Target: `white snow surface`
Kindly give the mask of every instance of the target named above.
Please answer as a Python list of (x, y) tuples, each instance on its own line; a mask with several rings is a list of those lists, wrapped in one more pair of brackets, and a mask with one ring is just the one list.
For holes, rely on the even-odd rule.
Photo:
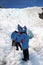
[[(6, 65), (43, 65), (43, 20), (41, 19), (40, 19), (38, 14), (42, 12), (42, 11), (41, 7), (32, 7), (28, 8), (18, 9), (13, 8), (5, 9), (3, 8), (2, 10), (0, 7), (0, 65), (5, 65), (4, 62), (6, 62)], [(19, 51), (14, 50), (14, 48), (10, 45), (12, 45), (11, 34), (14, 30), (17, 30), (17, 25), (20, 24), (22, 26), (26, 25), (28, 29), (29, 29), (33, 32), (34, 36), (31, 40), (30, 38), (29, 45), (29, 54), (30, 60), (29, 60), (26, 62), (25, 62), (21, 60), (23, 56), (22, 52), (19, 48)]]

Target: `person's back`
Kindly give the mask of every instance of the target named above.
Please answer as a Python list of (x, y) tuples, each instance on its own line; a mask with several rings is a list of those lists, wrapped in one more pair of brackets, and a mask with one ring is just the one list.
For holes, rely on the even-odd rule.
[(12, 32), (11, 36), (12, 42), (12, 46), (15, 46), (16, 45), (16, 41), (17, 35), (15, 31), (13, 32)]
[(14, 32), (12, 32), (11, 37), (12, 40), (15, 40), (17, 36), (17, 34), (14, 30)]
[(24, 42), (22, 42), (22, 47), (23, 49), (27, 49), (29, 46), (28, 47), (29, 38), (24, 32), (21, 36), (21, 41), (24, 40)]
[(22, 51), (22, 48), (20, 44), (20, 37), (19, 39), (20, 35), (19, 36), (18, 31), (14, 31), (11, 35), (12, 42), (12, 46), (16, 46), (16, 50), (19, 50), (18, 45), (21, 49)]
[(24, 58), (21, 59), (25, 61), (29, 60), (29, 54), (28, 50), (29, 46), (28, 47), (29, 37), (26, 35), (28, 34), (22, 33), (21, 36), (21, 43), (23, 51)]

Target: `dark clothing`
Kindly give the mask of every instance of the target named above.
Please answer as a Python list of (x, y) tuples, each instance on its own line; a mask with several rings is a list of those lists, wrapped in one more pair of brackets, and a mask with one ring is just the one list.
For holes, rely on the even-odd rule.
[(24, 50), (23, 49), (24, 60), (29, 60), (29, 53), (28, 49)]
[(17, 51), (18, 50), (20, 49), (18, 48), (19, 46), (22, 51), (22, 48), (20, 44), (21, 43), (16, 42)]
[(15, 42), (13, 39), (12, 44), (12, 46), (16, 46), (16, 50), (19, 50), (18, 45), (21, 49), (22, 51), (22, 48), (20, 44), (21, 43)]
[(24, 32), (23, 35), (22, 33), (20, 37), (19, 37), (21, 41), (21, 45), (23, 50), (25, 50), (29, 48), (29, 44), (28, 46), (29, 42), (28, 44), (29, 40), (29, 38)]
[(16, 46), (16, 41), (12, 40), (12, 46)]

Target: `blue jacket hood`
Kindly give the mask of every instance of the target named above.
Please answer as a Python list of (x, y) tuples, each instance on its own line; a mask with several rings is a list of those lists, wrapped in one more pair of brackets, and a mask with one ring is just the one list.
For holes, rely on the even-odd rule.
[(19, 24), (18, 27), (18, 31), (21, 32), (26, 32), (27, 31), (27, 27), (25, 26), (22, 28)]

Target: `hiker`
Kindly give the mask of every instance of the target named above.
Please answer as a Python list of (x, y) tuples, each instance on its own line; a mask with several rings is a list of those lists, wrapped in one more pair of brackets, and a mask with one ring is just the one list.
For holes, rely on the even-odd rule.
[(21, 59), (25, 61), (29, 60), (29, 53), (28, 49), (29, 45), (28, 47), (29, 38), (27, 34), (26, 35), (27, 28), (25, 29), (26, 28), (23, 29), (19, 24), (18, 26), (18, 30), (20, 33), (20, 39), (21, 41), (20, 42), (22, 47), (23, 53), (24, 58)]
[(18, 32), (16, 31), (14, 31), (11, 35), (12, 42), (12, 46), (16, 46), (16, 50), (19, 50), (18, 46), (19, 47), (20, 47), (22, 51), (22, 48), (20, 44), (18, 38), (17, 40), (18, 36)]

